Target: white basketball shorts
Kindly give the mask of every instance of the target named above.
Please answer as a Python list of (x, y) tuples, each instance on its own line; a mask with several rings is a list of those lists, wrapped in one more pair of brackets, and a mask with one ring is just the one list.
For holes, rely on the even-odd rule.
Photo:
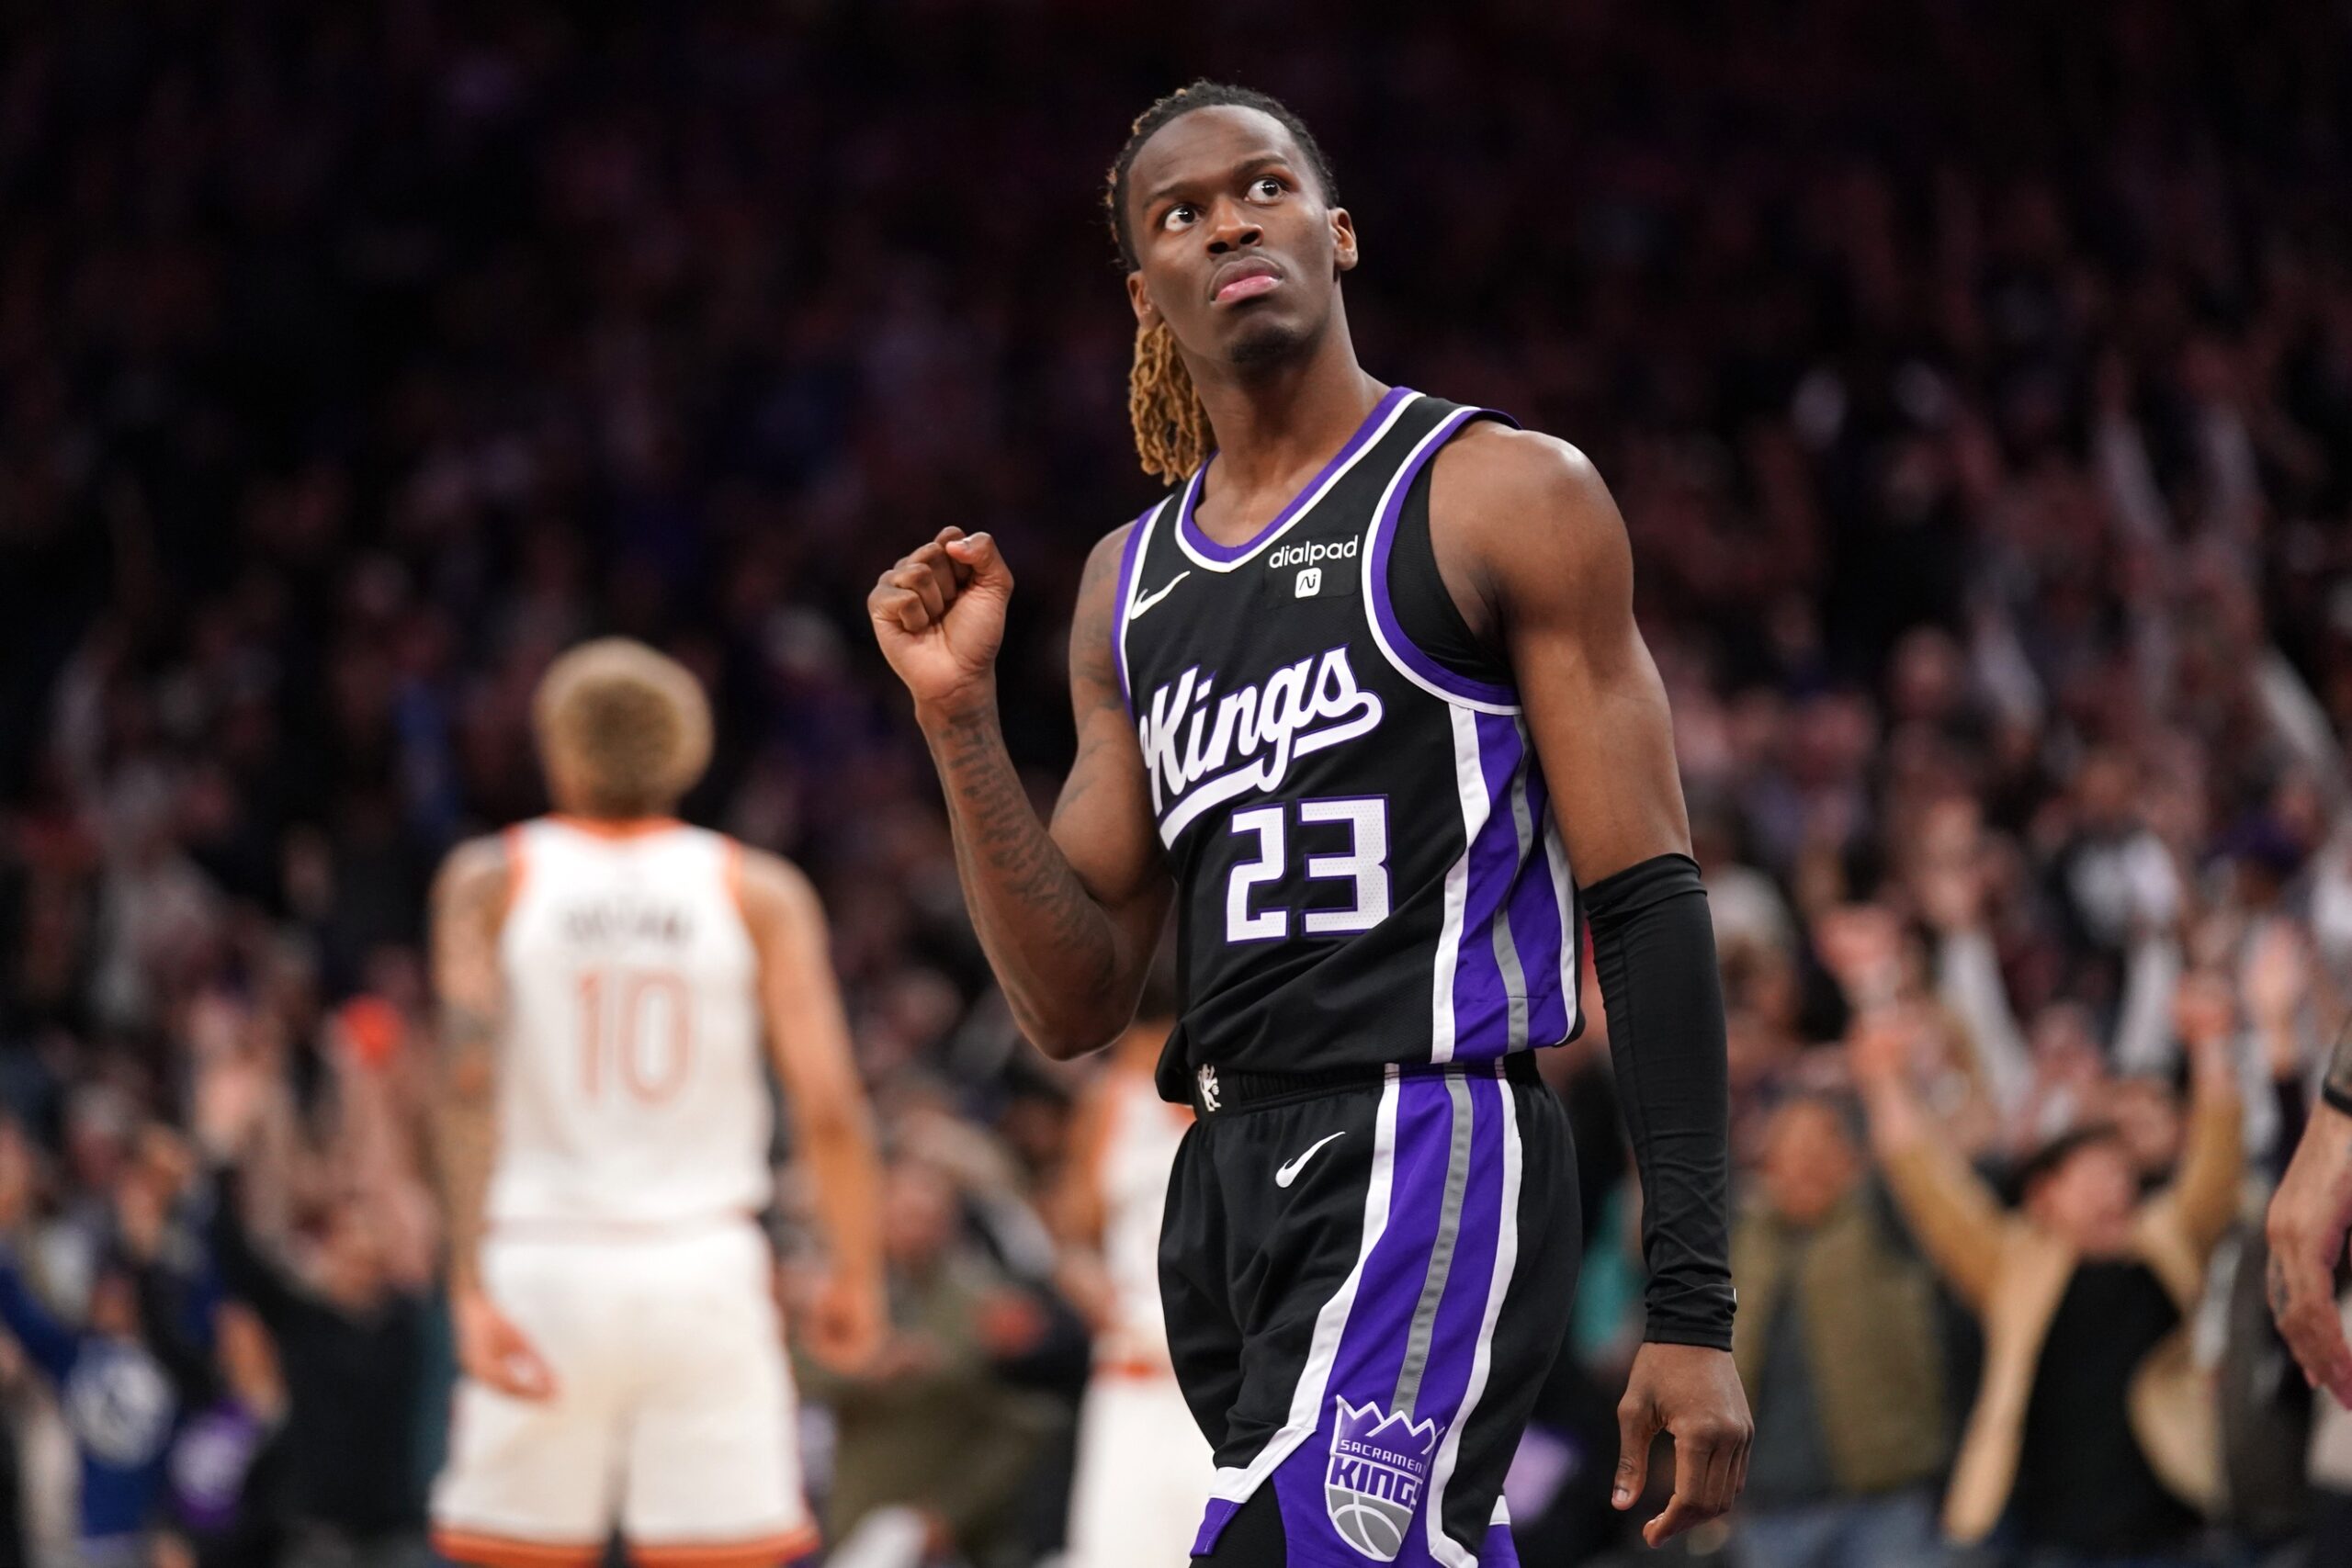
[(769, 1246), (749, 1221), (727, 1220), (669, 1232), (503, 1231), (483, 1246), (483, 1284), (492, 1300), (531, 1339), (558, 1381), (551, 1399), (522, 1402), (468, 1381), (458, 1388), (447, 1463), (435, 1488), (432, 1508), (435, 1549), (454, 1562), (499, 1568), (594, 1568), (616, 1526), (643, 1568), (772, 1568), (815, 1549), (818, 1536), (804, 1499), (794, 1427), (794, 1395), (771, 1286)]

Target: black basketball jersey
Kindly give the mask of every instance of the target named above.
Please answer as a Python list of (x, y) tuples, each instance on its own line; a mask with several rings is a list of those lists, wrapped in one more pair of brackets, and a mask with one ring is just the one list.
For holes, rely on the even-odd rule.
[(1193, 519), (1207, 465), (1136, 523), (1123, 550), (1114, 656), (1148, 773), (1150, 804), (1176, 880), (1182, 1014), (1159, 1067), (1160, 1092), (1182, 1100), (1204, 1072), (1310, 1073), (1356, 1066), (1479, 1060), (1567, 1039), (1577, 1025), (1577, 919), (1570, 870), (1513, 688), (1431, 656), (1426, 613), (1409, 637), (1398, 605), (1449, 604), (1428, 541), (1428, 463), (1441, 445), (1474, 419), (1497, 416), (1396, 388), (1384, 397), (1322, 472), (1249, 543), (1228, 548), (1206, 537)]

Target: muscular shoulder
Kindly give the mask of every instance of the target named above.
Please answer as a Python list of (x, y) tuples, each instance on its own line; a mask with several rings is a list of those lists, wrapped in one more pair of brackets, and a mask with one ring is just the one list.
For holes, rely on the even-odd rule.
[(1596, 468), (1580, 449), (1554, 436), (1484, 422), (1469, 426), (1441, 449), (1432, 463), (1430, 531), (1442, 562), (1460, 571), (1505, 605), (1599, 593), (1613, 598), (1630, 585), (1631, 561), (1624, 524)]
[(1074, 682), (1103, 686), (1114, 701), (1117, 695), (1117, 678), (1113, 651), (1118, 610), (1119, 581), (1126, 544), (1138, 524), (1129, 521), (1103, 535), (1091, 549), (1081, 578), (1071, 622), (1070, 667)]
[(738, 893), (745, 919), (756, 933), (784, 930), (796, 924), (822, 922), (821, 900), (810, 878), (792, 862), (766, 851), (741, 847)]
[(508, 844), (503, 836), (483, 836), (461, 842), (446, 856), (436, 874), (432, 892), (435, 912), (447, 916), (468, 910), (489, 912), (503, 908), (514, 875)]

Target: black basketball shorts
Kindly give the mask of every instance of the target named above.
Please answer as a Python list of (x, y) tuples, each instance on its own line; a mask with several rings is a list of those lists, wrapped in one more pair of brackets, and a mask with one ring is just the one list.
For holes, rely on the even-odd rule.
[(1574, 1162), (1565, 1111), (1523, 1053), (1500, 1062), (1385, 1069), (1350, 1086), (1243, 1098), (1205, 1070), (1171, 1180), (1159, 1260), (1174, 1367), (1191, 1409), (1215, 1450), (1218, 1470), (1193, 1554), (1208, 1557), (1241, 1507), (1271, 1487), (1289, 1568), (1363, 1568), (1367, 1562), (1467, 1568), (1516, 1564), (1500, 1489), (1535, 1396), (1565, 1337), (1580, 1252)]

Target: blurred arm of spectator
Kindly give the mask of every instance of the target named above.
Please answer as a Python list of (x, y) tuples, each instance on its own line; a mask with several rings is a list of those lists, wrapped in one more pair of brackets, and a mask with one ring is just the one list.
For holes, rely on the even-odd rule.
[(149, 1180), (132, 1179), (120, 1183), (116, 1193), (117, 1235), (130, 1267), (134, 1308), (141, 1337), (177, 1392), (183, 1410), (200, 1410), (219, 1397), (222, 1384), (211, 1354), (183, 1329), (184, 1317), (170, 1271), (159, 1263), (169, 1209), (169, 1196)]
[(2008, 1222), (1995, 1193), (1942, 1136), (1908, 1081), (1911, 1043), (1908, 1028), (1899, 1015), (1882, 1011), (1860, 1021), (1849, 1044), (1851, 1071), (1865, 1105), (1872, 1150), (1920, 1246), (1964, 1303), (1980, 1313), (1987, 1303), (1997, 1276)]
[(305, 1305), (305, 1293), (288, 1269), (255, 1247), (243, 1214), (246, 1190), (240, 1160), (251, 1148), (266, 1089), (254, 1063), (242, 1060), (217, 1060), (207, 1065), (198, 1080), (195, 1111), (197, 1138), (214, 1178), (214, 1198), (208, 1239), (226, 1292), (249, 1305), (272, 1334), (281, 1334)]
[(1054, 1284), (1095, 1333), (1109, 1327), (1114, 1314), (1114, 1288), (1101, 1254), (1104, 1221), (1103, 1201), (1098, 1177), (1111, 1127), (1110, 1097), (1104, 1090), (1103, 1075), (1098, 1074), (1080, 1094), (1069, 1134), (1069, 1151), (1048, 1194), (1044, 1215), (1059, 1246)]
[(2306, 942), (2295, 923), (2276, 918), (2251, 943), (2240, 974), (2240, 987), (2259, 1062), (2264, 1069), (2277, 1117), (2277, 1134), (2269, 1148), (2266, 1172), (2274, 1185), (2283, 1179), (2288, 1161), (2303, 1131), (2309, 1111), (2301, 1013), (2312, 976)]
[(2229, 985), (2218, 976), (2199, 974), (2184, 980), (2180, 1015), (2191, 1066), (2191, 1095), (2183, 1156), (2176, 1177), (2149, 1204), (2140, 1222), (2144, 1230), (2154, 1221), (2176, 1220), (2200, 1269), (2235, 1217), (2245, 1165), (2244, 1122), (2237, 1073), (2229, 1047), (2233, 1032)]
[[(78, 1354), (78, 1337), (35, 1296), (19, 1273), (13, 1248), (0, 1244), (0, 1321), (35, 1365), (57, 1386), (62, 1387)], [(29, 1213), (33, 1182), (33, 1156), (20, 1130), (11, 1122), (0, 1131), (0, 1234), (12, 1234), (20, 1228)]]
[(413, 1292), (430, 1288), (436, 1261), (438, 1225), (415, 1161), (411, 1125), (392, 1075), (406, 1043), (398, 1014), (385, 1003), (362, 1013), (363, 1003), (351, 1004), (331, 1028), (340, 1126), (344, 1134), (343, 1155), (355, 1184), (382, 1224), (388, 1274), (397, 1289)]
[(1995, 943), (1982, 916), (1985, 884), (1981, 863), (1938, 859), (1931, 846), (1929, 863), (1915, 876), (1915, 892), (1923, 914), (1937, 932), (1938, 993), (1962, 1021), (1979, 1066), (2003, 1120), (2012, 1120), (2022, 1106), (2033, 1076), (2024, 1034), (2010, 1002)]
[(2143, 934), (2132, 945), (2127, 964), (2122, 998), (2109, 1056), (2118, 1074), (2159, 1076), (2168, 1071), (2172, 1064), (2171, 1003), (2180, 981), (2181, 955), (2177, 939), (2167, 931)]

